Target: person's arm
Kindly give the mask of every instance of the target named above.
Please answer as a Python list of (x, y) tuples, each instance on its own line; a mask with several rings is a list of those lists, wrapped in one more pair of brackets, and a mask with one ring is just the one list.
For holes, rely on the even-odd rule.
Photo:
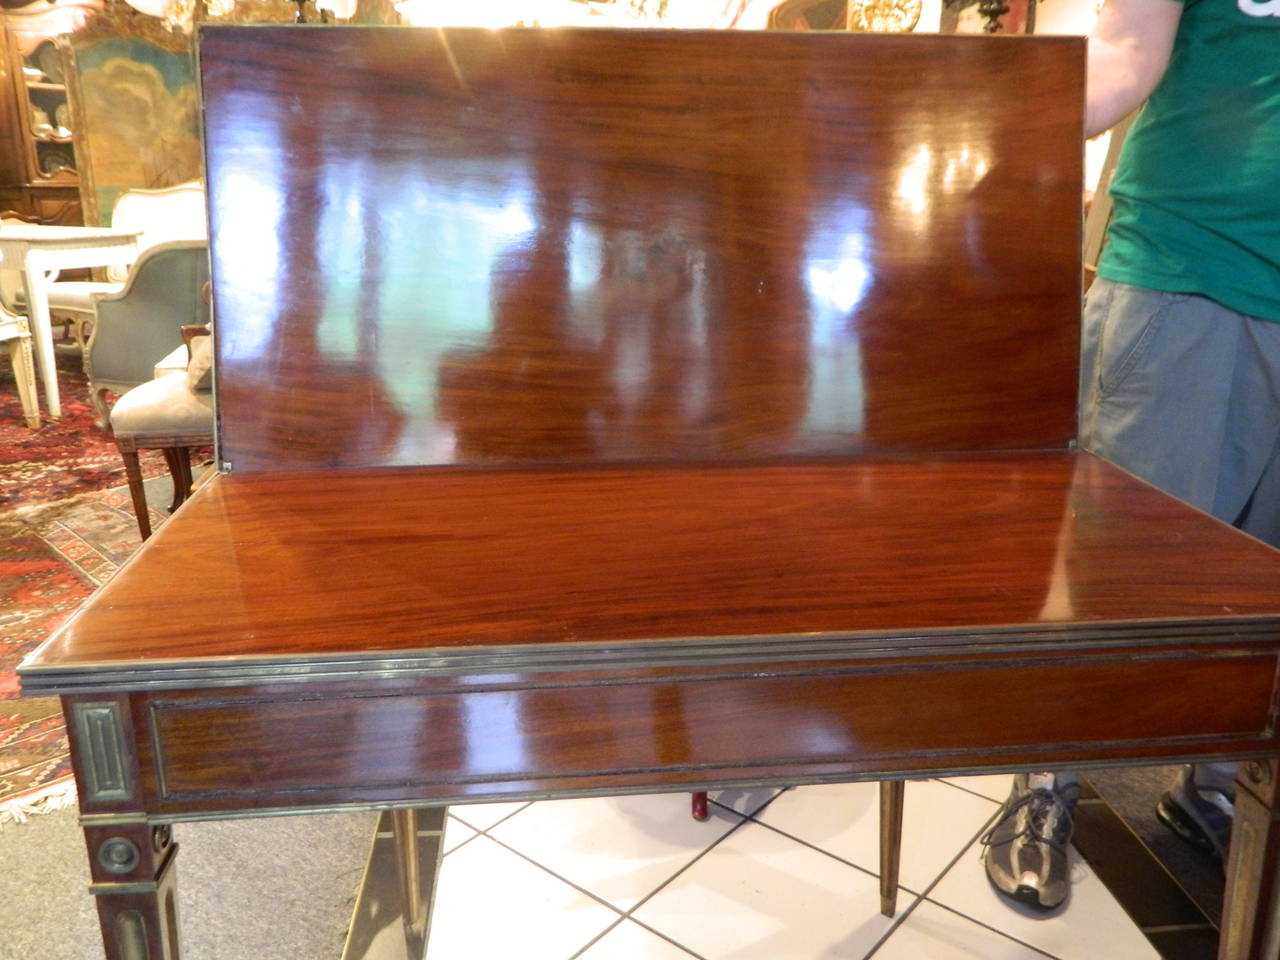
[(1086, 136), (1093, 137), (1107, 130), (1143, 103), (1162, 78), (1168, 63), (1183, 6), (1178, 0), (1107, 0), (1088, 41)]

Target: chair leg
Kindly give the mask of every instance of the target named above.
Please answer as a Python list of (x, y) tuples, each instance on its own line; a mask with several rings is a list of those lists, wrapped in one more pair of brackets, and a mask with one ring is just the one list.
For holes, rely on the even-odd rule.
[(148, 539), (151, 534), (151, 529), (141, 470), (137, 451), (126, 449), (118, 443), (125, 467), (129, 488), (139, 527), (142, 541)]
[(698, 821), (705, 821), (709, 818), (708, 799), (708, 795), (706, 791), (698, 791), (691, 794), (691, 814), (693, 818)]
[(36, 391), (36, 375), (30, 338), (25, 336), (8, 339), (7, 344), (25, 423), (30, 429), (37, 429), (42, 425), (38, 410)]
[(89, 392), (89, 400), (94, 413), (94, 423), (100, 429), (106, 430), (110, 429), (110, 412), (105, 399), (106, 389), (98, 387), (91, 382)]
[(894, 916), (896, 909), (902, 829), (904, 794), (904, 781), (897, 780), (880, 782), (880, 879), (881, 913), (888, 917)]
[(165, 447), (163, 451), (172, 479), (173, 489), (173, 498), (169, 508), (171, 513), (186, 500), (189, 495), (193, 480), (190, 465), (190, 450), (186, 447)]

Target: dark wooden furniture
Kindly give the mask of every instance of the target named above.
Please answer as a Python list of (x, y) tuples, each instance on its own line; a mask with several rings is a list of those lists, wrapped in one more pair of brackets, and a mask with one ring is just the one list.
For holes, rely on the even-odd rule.
[[(1078, 40), (642, 32), (221, 29), (201, 35), (215, 296), (221, 475), (200, 489), (78, 616), (21, 668), (26, 690), (65, 697), (99, 911), (111, 960), (177, 957), (172, 822), (298, 810), (836, 780), (1201, 757), (1245, 757), (1222, 958), (1262, 957), (1274, 853), (1276, 675), (1280, 657), (1280, 554), (1073, 448), (1078, 314), (1083, 44)], [(954, 92), (991, 86), (1020, 93), (999, 103)]]
[(23, 9), (7, 8), (0, 13), (0, 208), (14, 207), (35, 221), (72, 226), (83, 222), (79, 199), (74, 124), (71, 119), (63, 58), (55, 45), (57, 34), (67, 29), (66, 15), (33, 6)]

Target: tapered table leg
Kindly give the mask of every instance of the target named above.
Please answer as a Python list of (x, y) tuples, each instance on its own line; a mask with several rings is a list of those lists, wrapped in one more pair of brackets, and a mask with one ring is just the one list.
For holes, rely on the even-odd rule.
[(74, 696), (62, 698), (91, 875), (90, 891), (96, 898), (106, 960), (179, 960), (180, 951), (174, 868), (177, 850), (170, 827), (149, 818), (144, 808), (135, 750), (136, 739), (130, 702), (126, 696), (105, 694), (90, 698)]
[(343, 960), (423, 960), (428, 937), (436, 879), (442, 854), (442, 839), (446, 807), (384, 811), (375, 830), (368, 861), (342, 956)]
[(1218, 956), (1219, 960), (1276, 960), (1280, 955), (1280, 918), (1275, 900), (1277, 889), (1276, 872), (1280, 857), (1280, 812), (1277, 808), (1280, 761), (1272, 759), (1241, 762), (1236, 784), (1235, 814), (1227, 866), (1227, 881)]
[(82, 821), (90, 862), (92, 881), (90, 891), (95, 897), (107, 960), (178, 960), (180, 955), (174, 866), (177, 851), (169, 826), (149, 825), (144, 818), (124, 815), (85, 816)]
[(880, 781), (880, 890), (882, 914), (891, 917), (895, 914), (898, 884), (905, 782), (899, 781)]

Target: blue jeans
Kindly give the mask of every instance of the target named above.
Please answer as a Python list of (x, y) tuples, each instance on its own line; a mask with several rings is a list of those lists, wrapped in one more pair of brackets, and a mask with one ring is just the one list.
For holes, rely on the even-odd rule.
[(1082, 343), (1079, 444), (1160, 488), (1273, 545), (1280, 546), (1280, 324), (1234, 312), (1205, 297), (1148, 290), (1099, 278), (1089, 290), (1085, 307)]

